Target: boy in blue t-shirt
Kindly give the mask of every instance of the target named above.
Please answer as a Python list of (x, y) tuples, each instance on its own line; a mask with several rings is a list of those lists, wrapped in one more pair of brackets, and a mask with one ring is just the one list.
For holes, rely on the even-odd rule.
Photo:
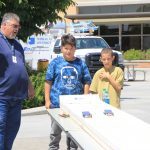
[[(67, 95), (84, 94), (88, 94), (89, 92), (89, 88), (91, 81), (91, 77), (88, 69), (85, 63), (80, 59), (74, 56), (76, 47), (76, 41), (75, 39), (72, 35), (68, 34), (67, 35), (63, 35), (61, 39), (61, 51), (63, 55), (63, 57), (58, 57), (56, 58), (49, 64), (46, 75), (45, 90), (45, 106), (47, 109), (52, 108), (59, 108), (59, 95)], [(61, 128), (57, 125), (53, 119), (52, 120), (50, 138), (50, 145), (49, 143), (50, 150), (55, 149), (59, 149), (59, 144), (61, 137), (61, 132), (62, 132)], [(71, 140), (70, 147), (72, 148), (77, 150), (77, 146)]]

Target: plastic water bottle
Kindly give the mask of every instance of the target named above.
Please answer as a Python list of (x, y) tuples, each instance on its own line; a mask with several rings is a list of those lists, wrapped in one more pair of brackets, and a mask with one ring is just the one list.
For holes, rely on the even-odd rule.
[(102, 99), (105, 103), (110, 104), (110, 100), (108, 90), (107, 89), (103, 89), (102, 94)]

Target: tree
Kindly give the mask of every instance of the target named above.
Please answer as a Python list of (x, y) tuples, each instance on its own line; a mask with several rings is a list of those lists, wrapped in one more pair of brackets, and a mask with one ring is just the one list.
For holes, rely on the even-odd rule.
[(42, 31), (35, 26), (37, 24), (39, 27), (42, 23), (43, 24), (50, 22), (56, 22), (56, 20), (60, 20), (62, 19), (59, 15), (60, 12), (66, 14), (66, 11), (69, 6), (76, 4), (71, 0), (0, 0), (0, 15), (1, 19), (2, 19), (3, 14), (7, 12), (13, 12), (19, 15), (21, 20), (21, 26), (22, 28), (19, 33), (18, 36), (20, 39), (26, 40), (28, 36), (32, 35), (34, 33), (39, 33)]

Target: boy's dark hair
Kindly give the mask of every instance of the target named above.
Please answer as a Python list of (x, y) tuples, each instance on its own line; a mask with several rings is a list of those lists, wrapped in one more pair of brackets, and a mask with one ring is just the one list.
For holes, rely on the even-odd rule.
[(108, 53), (112, 55), (110, 56), (114, 56), (113, 53), (113, 52), (111, 48), (103, 48), (101, 52), (101, 57), (102, 55), (103, 54)]
[(75, 46), (76, 48), (76, 41), (74, 36), (70, 34), (66, 34), (62, 36), (61, 39), (61, 46), (66, 46), (64, 45), (68, 44), (72, 46)]

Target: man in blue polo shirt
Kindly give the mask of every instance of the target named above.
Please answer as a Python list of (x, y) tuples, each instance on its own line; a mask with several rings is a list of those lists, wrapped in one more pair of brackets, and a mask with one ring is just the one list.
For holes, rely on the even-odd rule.
[(29, 79), (25, 66), (24, 52), (22, 47), (15, 38), (20, 28), (20, 23), (19, 25), (20, 20), (18, 16), (16, 14), (12, 13), (5, 13), (2, 19), (0, 33), (0, 150), (11, 150), (12, 148), (13, 142), (16, 136), (20, 126), (21, 114), (21, 105), (23, 100), (28, 96), (32, 98), (34, 95), (34, 90), (32, 85)]

